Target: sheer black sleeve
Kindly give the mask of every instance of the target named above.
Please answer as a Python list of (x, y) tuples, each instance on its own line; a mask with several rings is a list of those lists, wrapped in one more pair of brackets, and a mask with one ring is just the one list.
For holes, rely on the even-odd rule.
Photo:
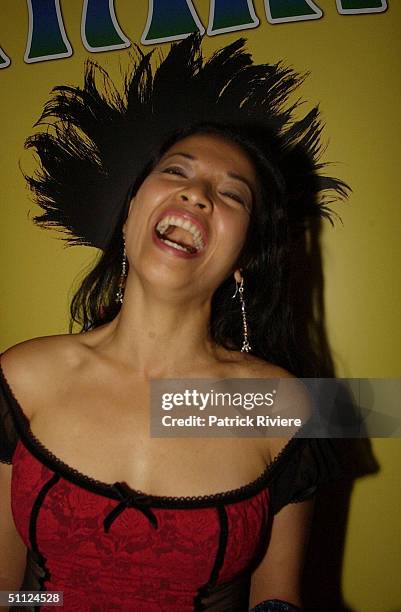
[(269, 483), (270, 501), (271, 509), (274, 515), (287, 504), (304, 501), (312, 497), (320, 485), (342, 478), (346, 475), (346, 467), (334, 440), (327, 438), (299, 438), (295, 437), (288, 445), (275, 463), (271, 475), (271, 482)]
[(19, 436), (15, 427), (11, 404), (6, 382), (0, 364), (0, 462), (11, 464), (13, 455), (18, 441)]

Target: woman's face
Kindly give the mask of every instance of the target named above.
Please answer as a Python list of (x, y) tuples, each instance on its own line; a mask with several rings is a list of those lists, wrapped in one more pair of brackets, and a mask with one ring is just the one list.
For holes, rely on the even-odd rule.
[(167, 151), (144, 181), (132, 201), (124, 228), (127, 253), (131, 270), (146, 280), (163, 288), (204, 291), (208, 294), (213, 291), (233, 272), (246, 238), (251, 214), (259, 194), (258, 178), (252, 162), (240, 146), (218, 135), (194, 134), (177, 142)]

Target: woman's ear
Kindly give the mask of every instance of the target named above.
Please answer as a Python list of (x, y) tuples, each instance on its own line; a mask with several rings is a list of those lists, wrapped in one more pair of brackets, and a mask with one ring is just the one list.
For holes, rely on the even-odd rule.
[(234, 277), (237, 283), (241, 283), (241, 282), (243, 279), (241, 272), (242, 272), (242, 269), (236, 269), (234, 273)]

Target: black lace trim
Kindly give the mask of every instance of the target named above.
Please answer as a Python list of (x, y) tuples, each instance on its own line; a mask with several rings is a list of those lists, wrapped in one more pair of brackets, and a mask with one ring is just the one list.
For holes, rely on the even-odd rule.
[(28, 420), (5, 377), (0, 360), (0, 377), (11, 404), (16, 409), (12, 411), (15, 422), (15, 425), (21, 441), (31, 454), (52, 471), (59, 473), (65, 479), (87, 490), (112, 499), (122, 500), (115, 488), (121, 485), (129, 488), (133, 495), (139, 496), (151, 503), (152, 507), (176, 509), (185, 508), (199, 508), (215, 506), (223, 503), (227, 504), (234, 503), (250, 498), (268, 486), (283, 463), (291, 452), (293, 452), (302, 441), (302, 433), (308, 422), (304, 423), (294, 436), (290, 439), (274, 459), (255, 480), (235, 489), (210, 494), (191, 496), (164, 496), (149, 494), (137, 489), (131, 489), (124, 481), (111, 484), (100, 481), (82, 473), (64, 462), (43, 445), (39, 439), (33, 434)]

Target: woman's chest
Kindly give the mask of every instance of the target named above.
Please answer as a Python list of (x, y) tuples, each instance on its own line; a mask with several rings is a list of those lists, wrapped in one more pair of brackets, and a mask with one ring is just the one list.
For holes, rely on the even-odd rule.
[(132, 488), (146, 491), (155, 495), (203, 495), (237, 488), (254, 480), (262, 473), (268, 462), (266, 454), (265, 440), (236, 437), (193, 437), (193, 431), (176, 438), (166, 437), (152, 437), (150, 429), (151, 414), (149, 389), (144, 385), (137, 385), (131, 389), (102, 388), (95, 391), (93, 387), (70, 390), (61, 397), (37, 407), (31, 420), (31, 429), (36, 438), (54, 455), (76, 470), (102, 482), (124, 481)]
[(46, 559), (46, 567), (55, 583), (71, 578), (71, 568), (80, 588), (93, 588), (94, 572), (101, 586), (103, 579), (121, 587), (130, 583), (133, 589), (140, 589), (144, 574), (150, 582), (153, 576), (171, 585), (181, 585), (189, 592), (208, 580), (217, 558), (225, 559), (218, 572), (219, 583), (228, 580), (250, 566), (264, 540), (267, 525), (269, 493), (267, 489), (241, 491), (212, 498), (153, 498), (118, 483), (110, 486), (95, 482), (71, 470), (37, 448), (32, 452), (23, 444), (18, 444), (13, 462), (12, 501), (15, 522), (22, 538), (40, 562)]

